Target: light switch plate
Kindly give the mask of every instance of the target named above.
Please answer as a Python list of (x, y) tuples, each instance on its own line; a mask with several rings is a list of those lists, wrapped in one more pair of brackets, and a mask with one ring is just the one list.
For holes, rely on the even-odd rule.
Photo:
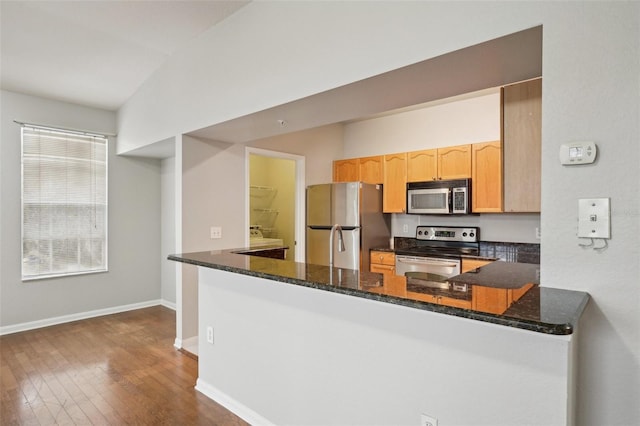
[(610, 198), (599, 198), (597, 199), (579, 199), (578, 224), (578, 237), (585, 238), (610, 238)]

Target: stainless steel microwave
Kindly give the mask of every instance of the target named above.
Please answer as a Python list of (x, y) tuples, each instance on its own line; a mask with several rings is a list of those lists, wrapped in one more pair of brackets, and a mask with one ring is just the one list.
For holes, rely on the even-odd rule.
[(457, 180), (446, 180), (422, 182), (412, 182), (407, 184), (407, 213), (412, 214), (439, 214), (443, 215), (452, 214), (467, 214), (471, 213), (471, 179), (459, 179)]

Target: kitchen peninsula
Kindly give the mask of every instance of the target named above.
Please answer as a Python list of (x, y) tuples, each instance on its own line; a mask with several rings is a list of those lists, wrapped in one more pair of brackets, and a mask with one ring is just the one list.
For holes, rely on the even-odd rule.
[(442, 424), (571, 424), (573, 420), (574, 356), (579, 319), (589, 297), (584, 293), (535, 286), (501, 316), (387, 295), (371, 289), (379, 289), (384, 278), (380, 274), (239, 254), (237, 249), (172, 255), (169, 259), (199, 266), (199, 376), (196, 388), (253, 424), (373, 424), (418, 424), (422, 413), (438, 417)]

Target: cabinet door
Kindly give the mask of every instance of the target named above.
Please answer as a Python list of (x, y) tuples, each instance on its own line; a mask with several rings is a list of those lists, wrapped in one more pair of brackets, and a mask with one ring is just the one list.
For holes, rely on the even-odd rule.
[(461, 272), (464, 273), (469, 271), (486, 265), (492, 262), (492, 261), (487, 260), (483, 260), (471, 259), (464, 258), (462, 259), (461, 268)]
[(504, 212), (540, 212), (541, 182), (541, 103), (542, 87), (541, 78), (522, 83), (506, 86), (502, 89), (502, 101), (504, 173)]
[(383, 176), (383, 156), (374, 156), (368, 157), (359, 158), (359, 180), (363, 182), (375, 184), (383, 184), (384, 177)]
[(384, 172), (383, 195), (383, 211), (386, 213), (403, 213), (406, 209), (406, 153), (401, 153), (397, 154), (384, 155)]
[(394, 274), (395, 272), (395, 266), (381, 264), (377, 264), (371, 263), (370, 268), (370, 272), (384, 274)]
[(419, 182), (436, 180), (438, 175), (437, 165), (438, 165), (437, 149), (417, 151), (407, 153), (407, 182)]
[(439, 296), (437, 299), (438, 304), (454, 307), (466, 309), (471, 309), (473, 303), (469, 300), (464, 300), (443, 296)]
[(467, 144), (468, 145), (461, 145), (444, 148), (440, 148), (437, 150), (438, 156), (438, 167), (439, 179), (445, 180), (452, 179), (456, 179), (471, 178), (471, 145)]
[(372, 265), (375, 264), (388, 265), (395, 266), (395, 255), (393, 252), (377, 251), (370, 251), (370, 262)]
[(346, 182), (359, 181), (359, 158), (351, 159), (339, 160), (333, 161), (333, 182)]
[(499, 315), (505, 312), (509, 305), (508, 294), (508, 289), (500, 289), (474, 285), (472, 291), (472, 303), (473, 309), (477, 311), (495, 314)]
[(502, 149), (500, 141), (472, 144), (472, 211), (476, 213), (487, 212), (502, 212)]

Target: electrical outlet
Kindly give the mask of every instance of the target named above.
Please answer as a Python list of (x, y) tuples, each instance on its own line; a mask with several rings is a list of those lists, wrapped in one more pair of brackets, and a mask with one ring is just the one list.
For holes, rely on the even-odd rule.
[(408, 232), (408, 226), (409, 225), (405, 224), (403, 226), (403, 233), (407, 234)]
[(541, 231), (540, 227), (536, 227), (535, 230), (535, 235), (536, 239), (541, 239)]
[(213, 239), (221, 239), (222, 237), (222, 228), (220, 227), (216, 227), (212, 226), (210, 229), (210, 238)]
[(206, 335), (207, 341), (208, 343), (213, 344), (214, 342), (213, 327), (209, 326), (208, 326), (206, 330), (207, 331)]
[(420, 426), (438, 426), (438, 422), (437, 418), (425, 414), (421, 414), (421, 419)]

